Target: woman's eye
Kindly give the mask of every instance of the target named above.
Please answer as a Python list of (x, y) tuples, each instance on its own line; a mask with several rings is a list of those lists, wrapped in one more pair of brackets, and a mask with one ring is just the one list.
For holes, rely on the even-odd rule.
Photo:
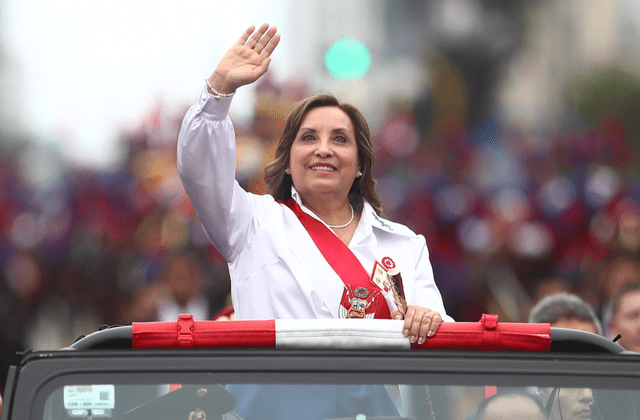
[(313, 140), (316, 138), (312, 135), (310, 134), (306, 134), (302, 136), (302, 140)]
[(345, 142), (347, 141), (346, 137), (342, 136), (337, 136), (333, 139), (336, 141), (341, 142)]

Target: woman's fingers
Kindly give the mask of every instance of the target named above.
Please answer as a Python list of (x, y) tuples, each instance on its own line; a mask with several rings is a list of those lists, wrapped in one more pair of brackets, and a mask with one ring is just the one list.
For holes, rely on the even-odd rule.
[(257, 53), (259, 53), (263, 52), (273, 39), (276, 34), (277, 30), (277, 28), (278, 27), (272, 26), (257, 43), (253, 48)]
[(411, 343), (423, 344), (427, 338), (433, 336), (442, 322), (440, 314), (427, 308), (412, 305), (408, 307), (403, 328), (403, 334), (409, 337)]
[(264, 23), (256, 32), (255, 26), (250, 26), (243, 34), (235, 44), (239, 46), (244, 46), (254, 50), (259, 54), (263, 53), (263, 57), (268, 57), (273, 51), (277, 45), (280, 39), (280, 34), (276, 35), (277, 31), (277, 26), (272, 26), (270, 27), (268, 23)]
[(244, 46), (251, 35), (255, 30), (255, 26), (252, 25), (245, 31), (236, 43), (236, 45), (243, 46)]
[(268, 38), (266, 45), (259, 50), (256, 50), (260, 53), (262, 57), (269, 57), (273, 51), (274, 51), (280, 40), (280, 34), (275, 34), (276, 30), (274, 26), (274, 34)]
[(423, 326), (426, 331), (426, 337), (421, 334), (422, 341), (419, 340), (419, 344), (423, 344), (427, 336), (428, 337), (432, 337), (436, 332), (442, 322), (442, 319), (439, 313), (434, 311), (432, 311), (423, 316), (423, 321), (425, 317), (429, 319), (429, 323), (424, 323)]
[(400, 320), (404, 318), (403, 314), (397, 309), (393, 309), (390, 315), (392, 320), (393, 319), (396, 320)]
[[(277, 27), (273, 26), (271, 28), (267, 22), (257, 29), (253, 25), (248, 28), (237, 41), (235, 45), (241, 46), (245, 46), (256, 51), (256, 52), (261, 53), (270, 43), (270, 42), (274, 37), (277, 31)], [(269, 54), (274, 50), (275, 44), (268, 50)], [(279, 41), (279, 36), (277, 36), (277, 41)]]
[(269, 29), (269, 25), (268, 23), (264, 23), (258, 30), (253, 33), (253, 34), (246, 43), (245, 45), (250, 48), (255, 48), (257, 44), (258, 44), (260, 40), (267, 31)]

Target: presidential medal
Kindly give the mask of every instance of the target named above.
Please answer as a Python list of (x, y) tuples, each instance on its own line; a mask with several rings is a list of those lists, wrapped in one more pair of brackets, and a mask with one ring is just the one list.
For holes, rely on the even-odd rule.
[(353, 291), (350, 285), (345, 287), (339, 310), (339, 318), (364, 318), (371, 319), (375, 317), (379, 292), (374, 289), (373, 294), (368, 288), (362, 287), (358, 287)]

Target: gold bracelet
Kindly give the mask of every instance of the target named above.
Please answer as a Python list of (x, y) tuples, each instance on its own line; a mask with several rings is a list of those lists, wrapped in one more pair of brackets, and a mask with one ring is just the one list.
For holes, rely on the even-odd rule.
[(233, 93), (227, 94), (221, 93), (215, 90), (212, 86), (208, 78), (206, 80), (205, 78), (208, 87), (212, 93), (215, 99), (218, 100), (222, 97), (231, 97), (235, 95), (236, 91), (231, 92)]

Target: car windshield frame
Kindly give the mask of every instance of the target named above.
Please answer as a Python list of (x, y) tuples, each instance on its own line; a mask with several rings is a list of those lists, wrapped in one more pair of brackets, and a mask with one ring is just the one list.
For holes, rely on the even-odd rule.
[(600, 389), (640, 390), (640, 355), (582, 354), (566, 354), (513, 352), (440, 351), (320, 350), (232, 349), (158, 349), (154, 350), (96, 350), (37, 352), (26, 355), (19, 368), (21, 381), (11, 393), (15, 397), (12, 406), (31, 407), (31, 412), (22, 417), (13, 415), (12, 419), (42, 418), (45, 401), (54, 390), (69, 384), (156, 384), (160, 383), (291, 384), (391, 384), (473, 386), (541, 386), (570, 388), (596, 385)]

